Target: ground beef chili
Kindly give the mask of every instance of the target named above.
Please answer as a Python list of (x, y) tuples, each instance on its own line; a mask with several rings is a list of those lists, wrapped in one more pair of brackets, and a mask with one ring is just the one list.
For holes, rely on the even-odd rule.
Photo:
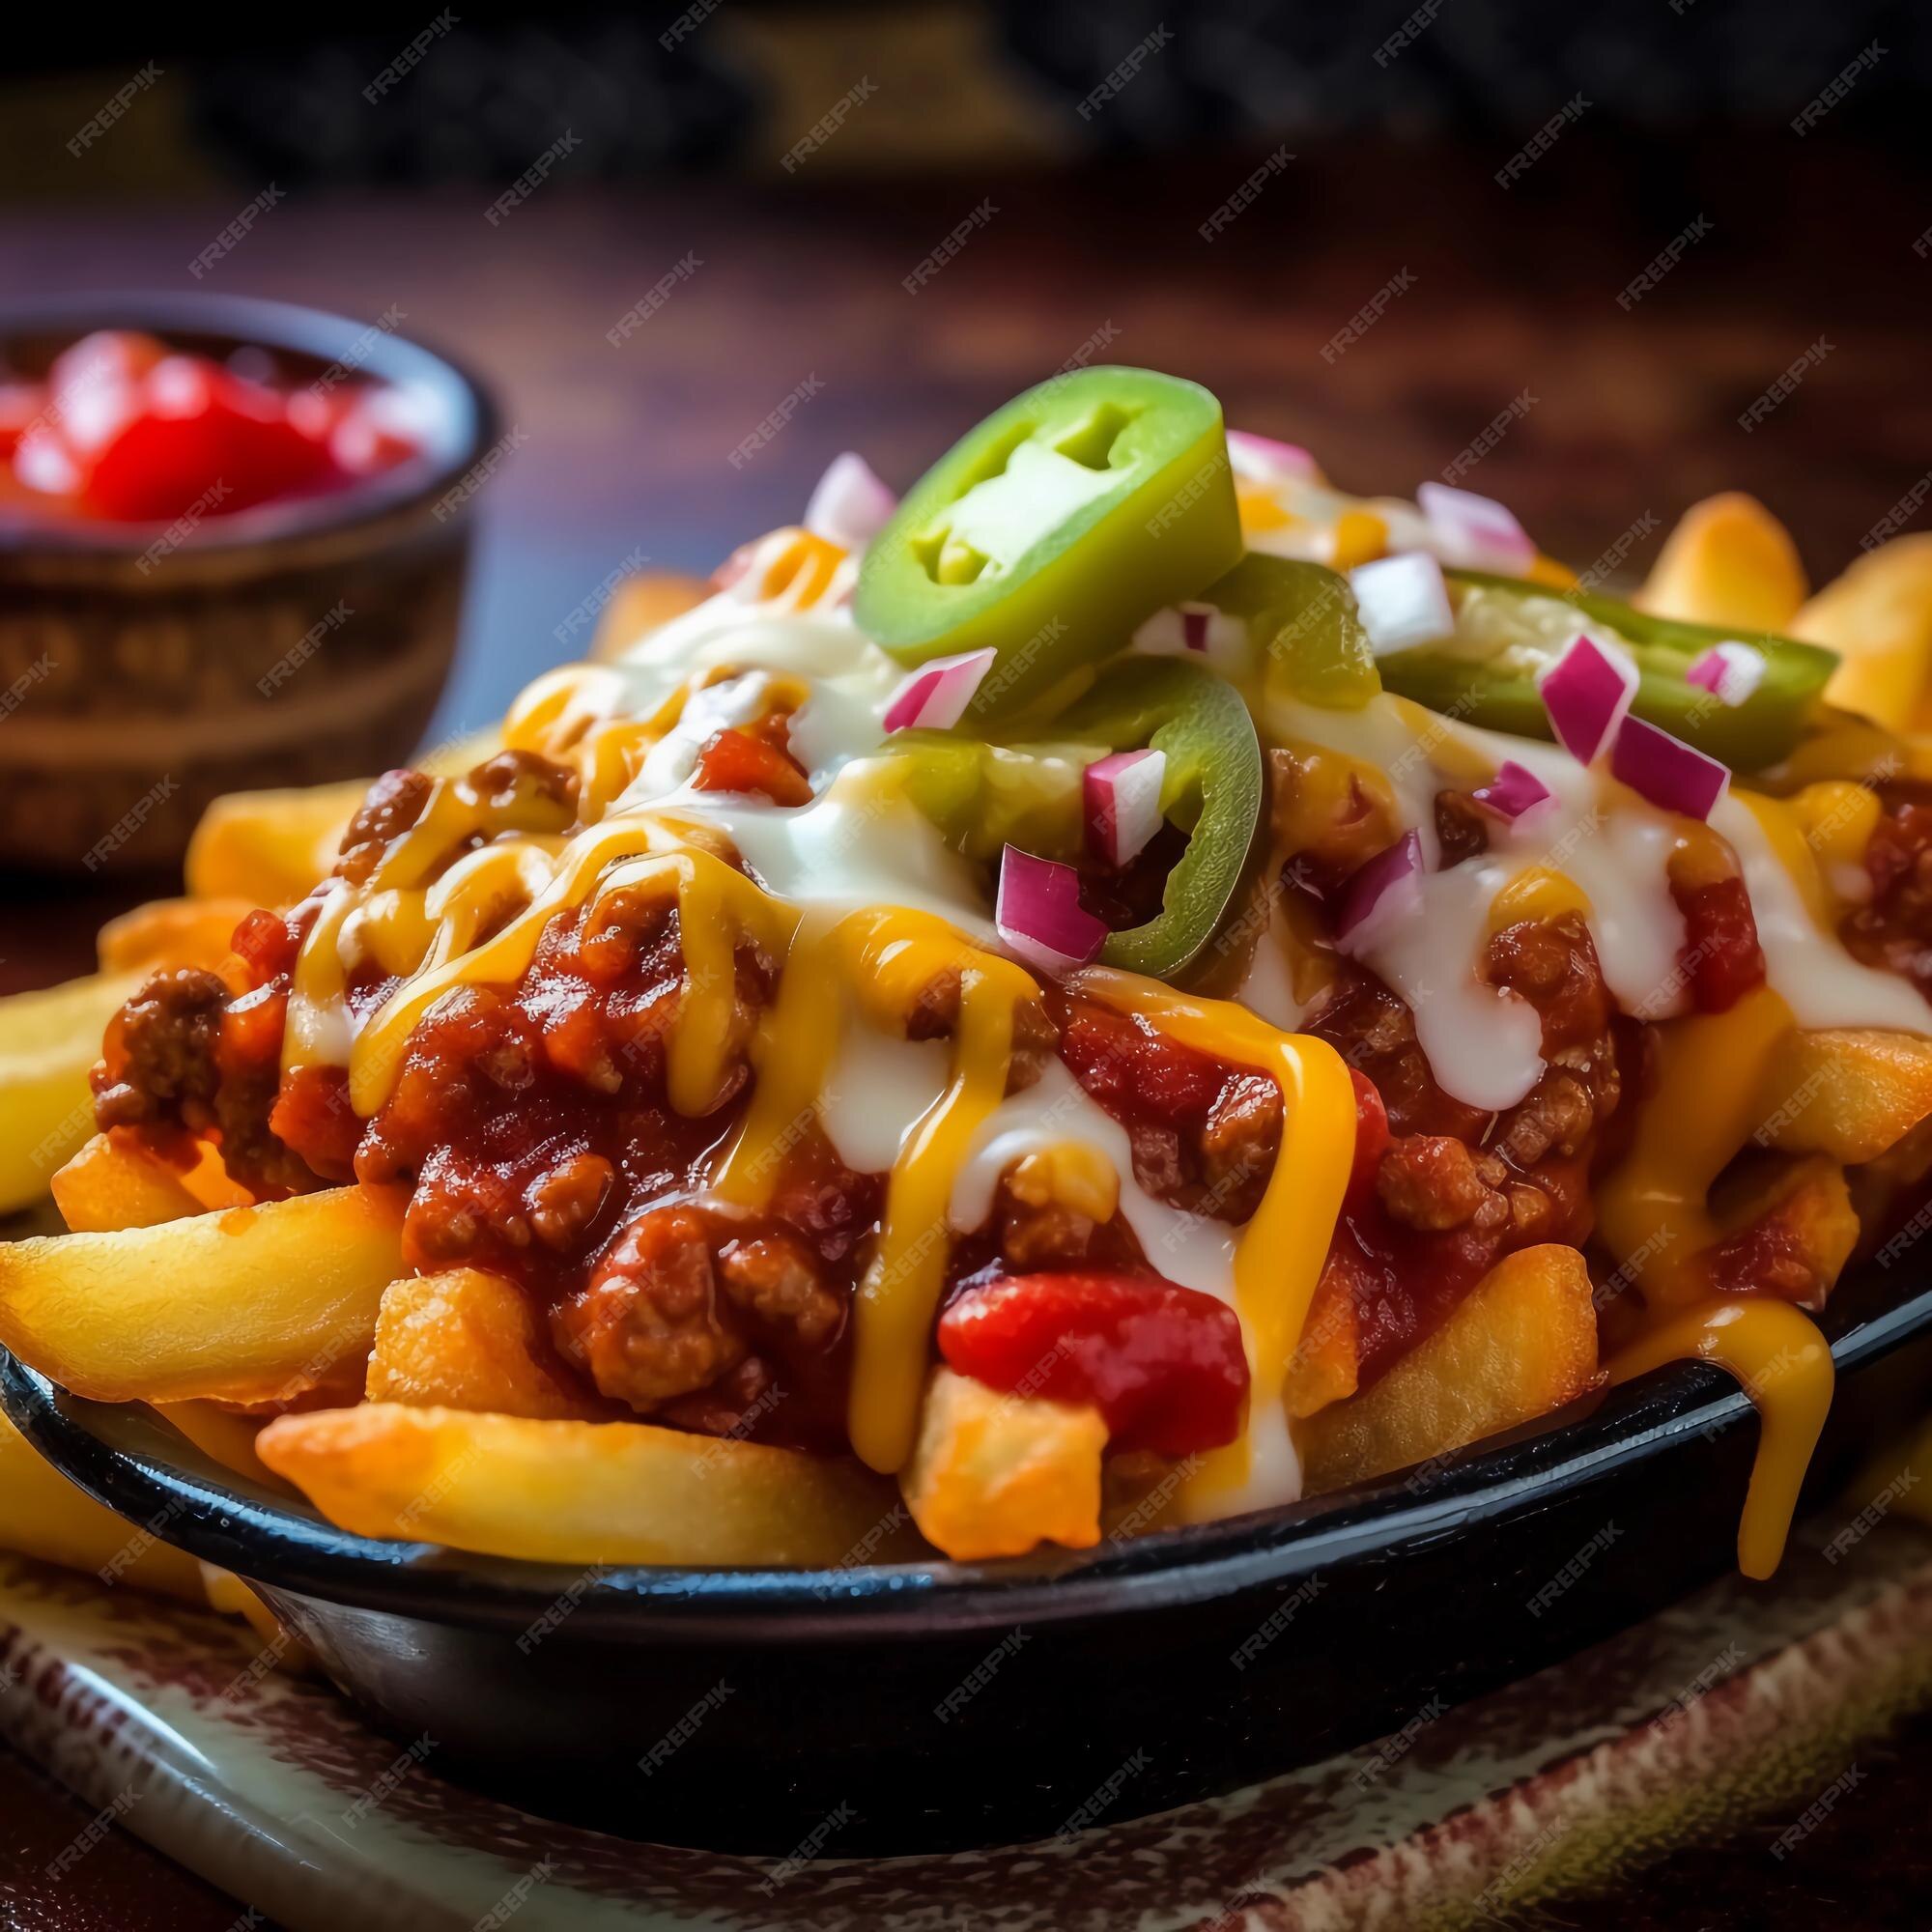
[(1549, 1241), (1580, 1245), (1592, 1227), (1588, 1178), (1602, 1132), (1616, 1112), (1641, 1031), (1617, 1015), (1583, 922), (1567, 918), (1514, 925), (1492, 938), (1483, 970), (1491, 982), (1527, 1000), (1542, 1019), (1546, 1071), (1523, 1101), (1496, 1116), (1456, 1101), (1436, 1084), (1406, 1006), (1367, 968), (1344, 961), (1325, 1004), (1306, 1022), (1309, 1033), (1328, 1039), (1374, 1087), (1386, 1110), (1389, 1137), (1369, 1196), (1351, 1188), (1328, 1264), (1343, 1280), (1354, 1309), (1358, 1384), (1364, 1387), (1440, 1324), (1503, 1253)]
[(1901, 784), (1880, 787), (1881, 813), (1866, 846), (1863, 863), (1872, 887), (1869, 902), (1851, 911), (1840, 933), (1849, 951), (1862, 962), (1897, 973), (1932, 998), (1932, 786)]
[[(239, 992), (217, 973), (189, 967), (157, 973), (111, 1020), (92, 1080), (98, 1127), (136, 1129), (158, 1151), (187, 1164), (198, 1137), (214, 1141), (231, 1175), (261, 1197), (275, 1198), (314, 1187), (320, 1177), (270, 1125), (277, 1102), (289, 974), (315, 908), (311, 903), (285, 920), (264, 912), (252, 913), (239, 925), (232, 941), (249, 983)], [(334, 1173), (346, 1179), (346, 1155)]]

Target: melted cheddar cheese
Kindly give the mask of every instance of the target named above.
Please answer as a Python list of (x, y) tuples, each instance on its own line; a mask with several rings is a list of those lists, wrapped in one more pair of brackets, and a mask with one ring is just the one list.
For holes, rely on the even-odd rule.
[[(906, 1022), (936, 982), (957, 983), (957, 1007), (935, 1087), (911, 1081), (889, 1122), (884, 1212), (855, 1299), (848, 1431), (855, 1452), (877, 1471), (901, 1470), (913, 1449), (952, 1237), (989, 1210), (992, 1160), (1164, 1238), (1164, 1270), (1229, 1302), (1237, 1312), (1252, 1383), (1244, 1434), (1191, 1470), (1181, 1513), (1199, 1519), (1294, 1498), (1299, 1486), (1283, 1390), (1335, 1230), (1353, 1154), (1355, 1104), (1348, 1068), (1326, 1043), (1288, 1030), (1321, 993), (1334, 960), (1300, 928), (1306, 910), (1260, 902), (1236, 999), (1202, 999), (1125, 974), (1088, 969), (1076, 988), (1195, 1051), (1273, 1078), (1284, 1102), (1279, 1152), (1257, 1211), (1238, 1232), (1159, 1206), (1138, 1190), (1122, 1133), (1061, 1074), (1036, 1104), (1009, 1094), (1016, 1018), (1041, 987), (998, 947), (980, 879), (909, 806), (880, 721), (901, 672), (851, 624), (852, 558), (821, 538), (790, 528), (741, 552), (731, 587), (643, 639), (620, 662), (560, 669), (530, 686), (509, 716), (504, 742), (570, 766), (582, 826), (564, 834), (534, 805), (492, 803), (462, 779), (443, 779), (365, 881), (326, 884), (295, 971), (284, 1066), (345, 1065), (355, 1112), (372, 1115), (391, 1091), (413, 1027), (455, 987), (514, 982), (532, 963), (546, 923), (570, 910), (595, 924), (626, 894), (676, 906), (687, 979), (668, 1050), (669, 1103), (693, 1118), (716, 1109), (741, 1045), (755, 1074), (743, 1117), (708, 1181), (721, 1201), (760, 1208), (802, 1134), (836, 1128), (827, 1098), (854, 1043), (913, 1054)], [(1498, 1112), (1522, 1099), (1545, 1070), (1535, 1012), (1480, 973), (1488, 939), (1519, 921), (1577, 918), (1591, 930), (1609, 988), (1626, 1011), (1661, 1024), (1658, 1066), (1626, 1158), (1599, 1188), (1599, 1236), (1655, 1319), (1609, 1367), (1620, 1379), (1679, 1356), (1712, 1360), (1737, 1374), (1765, 1418), (1739, 1547), (1747, 1573), (1769, 1574), (1831, 1392), (1831, 1357), (1813, 1326), (1787, 1303), (1702, 1299), (1692, 1261), (1734, 1231), (1711, 1208), (1711, 1187), (1761, 1122), (1765, 1068), (1794, 1026), (1870, 1024), (1932, 1033), (1932, 1009), (1907, 985), (1856, 964), (1834, 941), (1835, 915), (1877, 808), (1860, 787), (1820, 781), (1788, 804), (1734, 792), (1706, 827), (1688, 827), (1549, 747), (1502, 738), (1384, 696), (1354, 712), (1321, 710), (1268, 688), (1253, 699), (1264, 736), (1423, 842), (1422, 920), (1368, 950), (1367, 961), (1408, 1006), (1436, 1081), (1455, 1099)], [(1726, 876), (1735, 855), (1757, 909), (1770, 982), (1720, 1015), (1690, 1015), (1678, 969), (1685, 930), (1669, 873)], [(1423, 543), (1412, 505), (1356, 502), (1313, 480), (1240, 491), (1241, 522), (1254, 548), (1350, 561)], [(781, 710), (815, 796), (791, 811), (695, 789), (691, 767), (710, 731)], [(1485, 781), (1507, 757), (1529, 767), (1551, 793), (1475, 859), (1439, 870), (1435, 792)], [(739, 957), (750, 947), (776, 977), (748, 1046), (733, 1037)], [(366, 960), (399, 982), (374, 1012), (354, 1013), (346, 989)], [(1276, 831), (1291, 842), (1324, 810), (1318, 786), (1277, 804)]]

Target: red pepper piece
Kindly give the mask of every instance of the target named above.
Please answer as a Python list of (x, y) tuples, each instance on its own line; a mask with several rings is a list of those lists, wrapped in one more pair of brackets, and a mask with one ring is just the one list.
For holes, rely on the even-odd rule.
[(746, 730), (728, 726), (713, 735), (702, 748), (693, 782), (696, 789), (764, 795), (782, 808), (808, 804), (812, 796), (810, 781), (802, 767), (787, 753)]
[(966, 1293), (944, 1312), (938, 1327), (939, 1350), (951, 1368), (1002, 1391), (1094, 1405), (1105, 1417), (1113, 1446), (1181, 1456), (1230, 1443), (1240, 1428), (1249, 1377), (1238, 1320), (1231, 1308), (1211, 1296), (1152, 1276), (1069, 1273), (1002, 1277)]

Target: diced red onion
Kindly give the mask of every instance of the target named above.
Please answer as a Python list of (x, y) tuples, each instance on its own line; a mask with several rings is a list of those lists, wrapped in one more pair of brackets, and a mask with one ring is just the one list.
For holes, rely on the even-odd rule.
[(1694, 659), (1685, 671), (1686, 682), (1714, 694), (1727, 706), (1739, 706), (1754, 692), (1765, 674), (1766, 663), (1762, 653), (1742, 642), (1725, 640), (1712, 647)]
[(911, 726), (949, 728), (958, 724), (981, 681), (996, 661), (997, 653), (991, 646), (974, 651), (931, 660), (909, 676), (897, 689), (883, 717), (885, 730), (895, 731)]
[(1167, 757), (1161, 750), (1150, 748), (1112, 753), (1087, 766), (1083, 775), (1083, 802), (1090, 848), (1117, 867), (1126, 864), (1145, 848), (1162, 824), (1161, 796)]
[(1706, 821), (1729, 785), (1729, 768), (1643, 720), (1628, 716), (1620, 725), (1611, 753), (1611, 774), (1651, 803), (1666, 810)]
[(1503, 817), (1514, 820), (1534, 807), (1550, 799), (1552, 795), (1548, 786), (1529, 769), (1513, 760), (1504, 760), (1490, 782), (1474, 790), (1471, 795), (1476, 801)]
[(852, 551), (862, 550), (891, 518), (897, 506), (897, 499), (859, 454), (847, 451), (835, 458), (812, 492), (803, 522), (809, 531)]
[(1230, 430), (1225, 434), (1231, 461), (1236, 473), (1247, 480), (1264, 483), (1288, 478), (1316, 482), (1321, 480), (1319, 467), (1309, 451), (1298, 445), (1238, 430)]
[(1463, 567), (1519, 575), (1536, 561), (1536, 547), (1508, 507), (1483, 496), (1427, 480), (1418, 487), (1417, 500), (1430, 526), (1443, 545), (1451, 562)]
[(1391, 655), (1454, 634), (1455, 619), (1440, 563), (1425, 552), (1408, 552), (1358, 565), (1348, 574), (1374, 656)]
[(1591, 763), (1623, 722), (1637, 688), (1638, 674), (1634, 663), (1621, 648), (1579, 635), (1556, 661), (1538, 675), (1538, 687), (1558, 742), (1582, 764)]
[(1247, 639), (1246, 623), (1204, 603), (1192, 603), (1157, 611), (1138, 627), (1131, 639), (1133, 649), (1146, 654), (1170, 655), (1183, 652), (1214, 656), (1222, 651), (1245, 650)]
[(997, 891), (995, 921), (1001, 939), (1027, 963), (1051, 974), (1064, 974), (1095, 958), (1109, 933), (1104, 922), (1081, 908), (1078, 898), (1079, 876), (1072, 867), (1034, 856), (1009, 844), (1004, 850)]
[(1419, 833), (1409, 829), (1399, 841), (1359, 867), (1345, 884), (1336, 925), (1336, 947), (1346, 954), (1357, 955), (1378, 943), (1403, 920), (1420, 911), (1423, 860)]

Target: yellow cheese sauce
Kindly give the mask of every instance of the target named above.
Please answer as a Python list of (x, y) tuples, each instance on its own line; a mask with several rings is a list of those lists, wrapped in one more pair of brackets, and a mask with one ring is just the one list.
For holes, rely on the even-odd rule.
[[(607, 665), (575, 667), (539, 679), (511, 711), (505, 742), (570, 765), (583, 827), (567, 837), (491, 806), (461, 780), (438, 781), (422, 814), (362, 883), (329, 882), (297, 961), (284, 1065), (345, 1065), (356, 1113), (372, 1115), (391, 1091), (412, 1029), (454, 987), (515, 982), (554, 915), (579, 909), (593, 923), (620, 891), (676, 902), (687, 978), (668, 1053), (669, 1102), (691, 1117), (714, 1110), (741, 1046), (755, 1072), (744, 1117), (708, 1183), (723, 1202), (760, 1208), (802, 1133), (819, 1130), (842, 1041), (868, 1028), (868, 1050), (943, 1055), (944, 1080), (906, 1115), (888, 1168), (882, 1222), (855, 1297), (848, 1426), (855, 1453), (880, 1472), (903, 1468), (916, 1436), (963, 1177), (1004, 1115), (1017, 1014), (1041, 989), (994, 936), (984, 883), (906, 803), (880, 719), (902, 671), (851, 626), (852, 558), (820, 537), (785, 529), (753, 547), (737, 583)], [(1794, 1027), (1861, 1023), (1932, 1033), (1932, 1011), (1909, 985), (1856, 964), (1835, 942), (1834, 923), (1876, 808), (1858, 787), (1821, 781), (1785, 805), (1737, 792), (1695, 833), (1550, 747), (1498, 737), (1386, 696), (1350, 714), (1264, 694), (1256, 702), (1264, 739), (1321, 747), (1369, 776), (1378, 799), (1425, 847), (1425, 922), (1367, 956), (1411, 1009), (1435, 1080), (1453, 1096), (1491, 1110), (1514, 1105), (1544, 1072), (1534, 1011), (1480, 978), (1488, 939), (1520, 920), (1581, 919), (1623, 1009), (1659, 1023), (1656, 1075), (1627, 1156), (1598, 1187), (1598, 1236), (1652, 1322), (1608, 1367), (1618, 1380), (1681, 1356), (1712, 1360), (1736, 1373), (1764, 1416), (1740, 1540), (1743, 1568), (1769, 1574), (1831, 1393), (1831, 1356), (1808, 1320), (1789, 1304), (1741, 1297), (1707, 1306), (1690, 1262), (1733, 1232), (1710, 1208), (1711, 1185), (1758, 1127), (1766, 1065)], [(1202, 998), (1122, 973), (1086, 969), (1073, 986), (1196, 1052), (1269, 1075), (1283, 1094), (1283, 1130), (1273, 1172), (1251, 1221), (1205, 1239), (1190, 1265), (1238, 1312), (1252, 1383), (1245, 1433), (1193, 1468), (1181, 1513), (1200, 1519), (1293, 1499), (1299, 1484), (1281, 1394), (1331, 1243), (1353, 1153), (1355, 1104), (1348, 1069), (1333, 1049), (1233, 1000)], [(1684, 932), (1666, 872), (1676, 851), (1741, 866), (1758, 912), (1771, 982), (1721, 1015), (1692, 1015), (1675, 975)], [(1417, 541), (1408, 505), (1354, 502), (1315, 482), (1240, 495), (1255, 547), (1377, 554)], [(791, 811), (693, 789), (690, 769), (709, 729), (770, 705), (786, 711), (815, 799)], [(1553, 795), (1472, 861), (1439, 871), (1435, 791), (1483, 781), (1507, 757), (1529, 767)], [(1299, 940), (1280, 972), (1246, 964), (1248, 998), (1291, 1021), (1321, 995), (1328, 954)], [(777, 977), (748, 1046), (732, 1037), (739, 954), (751, 947)], [(906, 1041), (906, 1019), (937, 979), (958, 983), (957, 1017), (944, 1041)], [(350, 976), (367, 959), (402, 983), (358, 1025), (345, 1000)], [(1090, 1193), (1158, 1215), (1123, 1169), (1108, 1191), (1085, 1164), (1060, 1165)], [(1279, 910), (1263, 903), (1256, 949), (1282, 944)]]

